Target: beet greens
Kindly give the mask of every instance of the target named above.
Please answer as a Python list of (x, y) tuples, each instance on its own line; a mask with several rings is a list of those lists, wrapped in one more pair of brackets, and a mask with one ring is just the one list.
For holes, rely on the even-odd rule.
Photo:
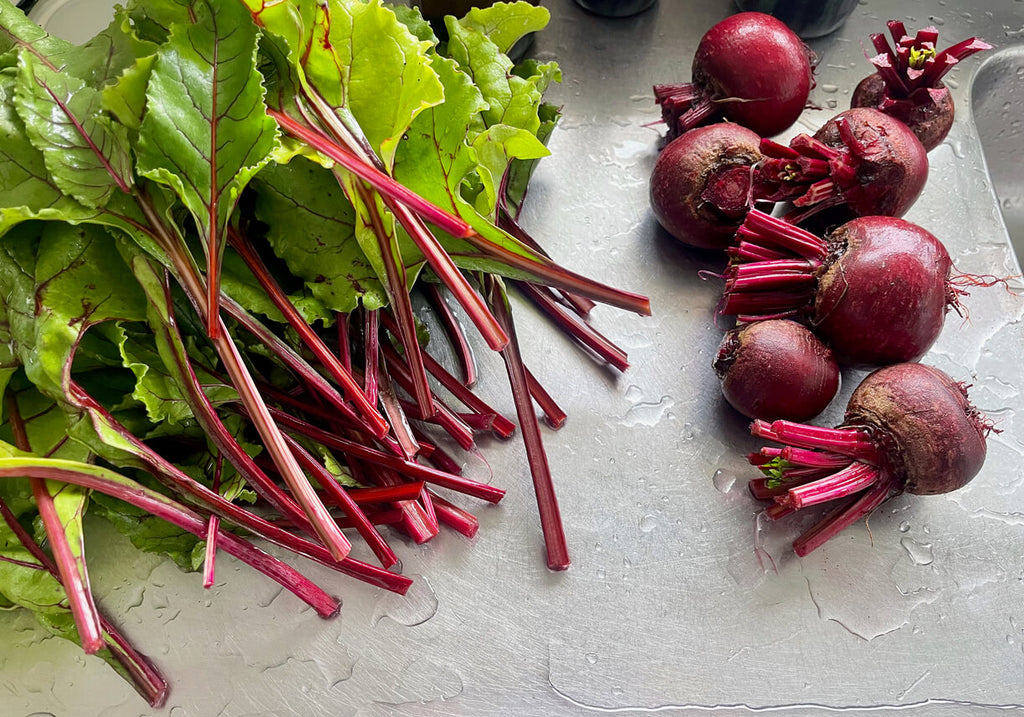
[[(0, 11), (0, 281), (5, 337), (0, 372), (6, 407), (0, 438), (1, 597), (34, 610), (46, 626), (105, 656), (155, 706), (167, 697), (164, 678), (111, 627), (91, 598), (81, 521), (86, 509), (109, 519), (144, 550), (160, 550), (213, 584), (218, 551), (227, 552), (279, 582), (327, 618), (338, 611), (338, 600), (250, 542), (257, 537), (377, 587), (404, 594), (411, 581), (391, 570), (399, 561), (387, 538), (394, 530), (422, 543), (446, 526), (472, 537), (478, 522), (456, 499), (498, 503), (505, 490), (463, 475), (458, 450), (475, 450), (482, 434), (508, 439), (518, 425), (476, 396), (470, 344), (446, 302), (454, 298), (486, 344), (504, 358), (535, 487), (549, 568), (566, 569), (569, 556), (534, 405), (557, 427), (566, 416), (524, 363), (514, 328), (509, 286), (518, 287), (587, 351), (624, 370), (626, 355), (584, 321), (594, 301), (649, 314), (647, 298), (609, 287), (560, 267), (515, 221), (530, 174), (558, 117), (542, 93), (559, 76), (556, 64), (528, 61), (515, 68), (505, 54), (522, 34), (545, 26), (548, 11), (525, 2), (501, 5), (447, 21), (451, 42), (442, 47), (414, 9), (351, 0), (166, 4), (135, 0), (91, 42), (75, 47), (45, 33), (8, 3)], [(424, 326), (413, 312), (410, 295), (426, 282), (433, 309), (462, 358), (462, 381), (426, 351)], [(22, 595), (21, 586), (44, 576), (53, 599), (46, 609)], [(366, 542), (377, 564), (348, 557), (356, 539)], [(150, 539), (160, 521), (177, 527), (177, 538)]]

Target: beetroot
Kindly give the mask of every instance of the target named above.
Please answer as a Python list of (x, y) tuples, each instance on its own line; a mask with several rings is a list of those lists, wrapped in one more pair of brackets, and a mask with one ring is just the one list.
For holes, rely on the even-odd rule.
[(813, 82), (811, 52), (791, 29), (773, 16), (756, 12), (743, 12), (731, 16), (714, 25), (701, 39), (692, 62), (691, 83), (655, 85), (654, 92), (668, 130), (668, 137), (673, 138), (715, 118), (722, 117), (747, 127), (763, 137), (781, 133), (794, 123), (806, 105)]
[(743, 325), (727, 332), (720, 345), (713, 367), (721, 382), (723, 394), (730, 405), (747, 417), (768, 420), (786, 419), (796, 421), (808, 420), (821, 412), (835, 396), (840, 384), (839, 368), (829, 349), (805, 326), (790, 320), (766, 320)]
[(774, 520), (810, 505), (846, 498), (843, 504), (793, 542), (796, 554), (804, 556), (880, 505), (888, 496), (904, 492), (922, 495), (947, 493), (966, 485), (980, 470), (986, 457), (986, 437), (993, 427), (969, 402), (965, 387), (934, 367), (905, 362), (880, 369), (866, 377), (851, 396), (842, 426), (832, 429), (784, 421), (754, 421), (752, 434), (784, 445), (780, 447), (766, 447), (748, 457), (767, 477), (750, 481), (751, 492), (759, 499), (774, 501), (766, 512)]
[(943, 244), (925, 229), (897, 217), (859, 217), (837, 228), (825, 240), (782, 220), (752, 209), (737, 234), (737, 244), (729, 250), (732, 259), (725, 273), (726, 284), (719, 312), (746, 320), (787, 317), (804, 320), (832, 349), (840, 365), (870, 367), (920, 359), (939, 336), (947, 309), (958, 306), (960, 276), (953, 277), (951, 260)]
[(723, 123), (698, 128), (669, 143), (658, 156), (650, 181), (650, 201), (656, 217), (663, 227), (678, 240), (690, 246), (707, 249), (723, 249), (731, 244), (734, 233), (748, 211), (752, 166), (762, 159), (759, 150), (760, 138), (754, 132), (734, 124)]
[(887, 23), (895, 46), (891, 46), (882, 33), (872, 34), (871, 39), (878, 54), (870, 60), (878, 71), (863, 79), (857, 86), (851, 99), (851, 107), (868, 107), (877, 109), (907, 124), (928, 151), (939, 145), (947, 135), (953, 123), (955, 110), (952, 96), (941, 78), (959, 61), (979, 51), (991, 49), (991, 46), (978, 38), (970, 38), (954, 45), (941, 52), (935, 52), (939, 32), (932, 26), (919, 31), (914, 37), (909, 36), (903, 23), (894, 20)]
[(825, 208), (844, 206), (855, 216), (879, 215), (902, 216), (912, 205), (922, 191), (928, 175), (927, 153), (922, 144), (905, 124), (877, 110), (866, 108), (855, 108), (841, 113), (827, 122), (812, 138), (804, 133), (794, 138), (788, 147), (768, 140), (762, 141), (761, 152), (768, 157), (758, 171), (755, 198), (773, 201), (791, 201), (798, 208), (789, 218), (793, 221), (800, 221)]

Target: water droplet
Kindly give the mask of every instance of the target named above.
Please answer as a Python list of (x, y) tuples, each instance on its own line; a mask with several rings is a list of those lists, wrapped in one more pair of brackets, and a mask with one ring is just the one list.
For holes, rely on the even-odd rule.
[(825, 101), (826, 106), (830, 109), (834, 109), (838, 108), (838, 100), (831, 98)]
[(930, 16), (930, 22), (937, 26), (941, 26), (945, 24), (944, 18), (937, 16)]
[(821, 90), (826, 93), (833, 94), (838, 92), (838, 86), (833, 84), (821, 84)]
[(934, 557), (931, 543), (921, 543), (909, 538), (902, 538), (900, 542), (912, 560), (916, 565), (923, 566), (929, 565), (933, 563)]
[(905, 533), (909, 531), (910, 527), (910, 523), (907, 521), (902, 521), (898, 528), (901, 533)]
[(389, 592), (384, 594), (377, 603), (372, 621), (374, 625), (386, 617), (402, 625), (413, 627), (424, 623), (435, 615), (438, 607), (437, 597), (426, 578), (419, 575), (409, 575), (413, 580), (412, 586), (404, 596)]
[(625, 693), (623, 688), (619, 686), (616, 686), (611, 689), (611, 693), (615, 696), (620, 696)]
[(647, 514), (642, 517), (639, 522), (639, 527), (642, 533), (649, 533), (657, 527), (657, 520), (654, 515)]
[(725, 469), (719, 469), (715, 471), (712, 479), (714, 487), (721, 493), (729, 493), (734, 486), (737, 480), (737, 476), (732, 472)]
[(586, 653), (585, 658), (588, 663), (592, 665), (598, 661), (598, 655), (594, 653)]
[(671, 396), (665, 395), (656, 402), (637, 402), (628, 410), (621, 422), (624, 427), (644, 426), (651, 427), (657, 425), (662, 419), (670, 408), (674, 406), (675, 402)]

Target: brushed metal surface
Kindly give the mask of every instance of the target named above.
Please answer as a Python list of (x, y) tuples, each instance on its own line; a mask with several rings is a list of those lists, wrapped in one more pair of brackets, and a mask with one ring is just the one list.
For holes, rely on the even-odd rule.
[[(168, 706), (155, 714), (177, 717), (382, 717), (615, 715), (889, 714), (948, 717), (1024, 712), (1024, 417), (1021, 410), (1024, 299), (997, 288), (973, 291), (968, 322), (953, 316), (925, 361), (970, 384), (975, 403), (998, 423), (984, 470), (965, 490), (943, 497), (896, 499), (807, 558), (797, 560), (787, 548), (803, 521), (763, 526), (743, 484), (752, 473), (743, 456), (755, 446), (742, 419), (722, 401), (710, 363), (722, 331), (711, 321), (720, 286), (696, 273), (721, 266), (719, 256), (687, 252), (659, 230), (647, 206), (647, 181), (660, 141), (651, 83), (688, 79), (691, 54), (702, 32), (734, 9), (729, 2), (662, 0), (648, 13), (621, 20), (594, 17), (570, 2), (549, 2), (553, 24), (536, 39), (535, 55), (560, 62), (565, 80), (549, 92), (565, 113), (530, 191), (524, 222), (559, 260), (588, 275), (652, 296), (654, 316), (645, 320), (602, 307), (593, 314), (597, 327), (628, 350), (633, 366), (622, 376), (596, 366), (522, 303), (516, 309), (527, 361), (570, 413), (566, 426), (545, 436), (574, 561), (565, 574), (547, 572), (525, 459), (518, 443), (486, 445), (487, 464), (471, 458), (466, 471), (509, 489), (502, 505), (478, 509), (482, 529), (472, 542), (447, 533), (425, 546), (398, 545), (405, 572), (418, 579), (407, 597), (399, 598), (310, 567), (309, 572), (344, 598), (341, 617), (325, 622), (268, 582), (224, 559), (212, 591), (165, 561), (144, 555), (126, 566), (115, 552), (90, 556), (99, 600), (174, 682)], [(964, 272), (1005, 276), (1019, 273), (970, 111), (969, 88), (980, 61), (974, 57), (953, 71), (950, 84), (961, 112), (948, 140), (931, 153), (932, 177), (908, 218), (936, 233)], [(0, 620), (0, 714), (126, 717), (153, 713), (113, 671), (66, 642), (46, 638), (23, 616)], [(941, 0), (865, 1), (837, 33), (811, 42), (820, 57), (816, 103), (791, 133), (813, 130), (848, 103), (851, 89), (870, 68), (864, 56), (869, 34), (896, 17), (914, 28), (937, 23), (946, 43), (976, 34), (1001, 47), (1022, 41), (1024, 2), (980, 0), (967, 9)], [(481, 349), (484, 394), (511, 412), (500, 363)], [(847, 373), (841, 395), (820, 421), (832, 425), (860, 374)], [(125, 542), (101, 530), (100, 541)]]

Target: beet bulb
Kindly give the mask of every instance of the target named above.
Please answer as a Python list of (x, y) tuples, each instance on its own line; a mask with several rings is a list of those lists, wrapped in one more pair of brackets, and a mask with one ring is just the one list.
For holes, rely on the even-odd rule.
[(767, 477), (750, 481), (751, 493), (758, 499), (773, 501), (766, 514), (776, 520), (807, 506), (842, 499), (844, 503), (793, 542), (796, 554), (806, 555), (873, 510), (892, 495), (904, 492), (921, 495), (943, 494), (963, 487), (980, 471), (986, 456), (986, 437), (993, 427), (968, 400), (966, 387), (936, 368), (907, 362), (880, 369), (867, 376), (851, 395), (841, 427), (825, 428), (784, 421), (754, 421), (751, 434), (780, 444), (784, 447), (765, 447), (748, 457)]
[(673, 236), (688, 246), (705, 249), (723, 249), (730, 245), (734, 234), (747, 212), (753, 165), (762, 158), (759, 150), (760, 136), (736, 124), (722, 123), (697, 128), (670, 142), (661, 152), (655, 164), (650, 181), (650, 202), (658, 222)]
[(758, 171), (754, 193), (755, 198), (778, 202), (790, 200), (797, 209), (786, 218), (797, 223), (824, 209), (843, 206), (854, 216), (880, 215), (903, 216), (920, 195), (928, 176), (927, 151), (905, 124), (877, 110), (864, 107), (845, 111), (832, 118), (811, 137), (805, 134), (798, 135), (786, 146), (767, 140), (762, 141), (761, 150), (767, 158)]
[(692, 62), (690, 83), (654, 85), (655, 100), (661, 107), (669, 138), (674, 138), (700, 125), (721, 117), (744, 126), (763, 136), (772, 136), (785, 130), (795, 122), (805, 107), (813, 84), (812, 53), (793, 31), (778, 19), (760, 12), (740, 12), (724, 19), (707, 31), (699, 43)]
[(883, 34), (877, 33), (871, 36), (872, 43), (879, 54), (869, 60), (878, 70), (860, 81), (851, 97), (851, 107), (870, 107), (883, 112), (905, 123), (929, 151), (941, 143), (952, 127), (955, 110), (952, 96), (942, 80), (943, 76), (961, 60), (980, 51), (991, 49), (991, 45), (975, 37), (960, 42), (940, 52), (935, 51), (939, 33), (934, 26), (919, 31), (911, 38), (902, 22), (893, 20), (887, 23), (894, 45), (890, 44)]
[(841, 366), (870, 368), (920, 359), (940, 335), (948, 309), (959, 309), (960, 283), (979, 284), (967, 275), (954, 274), (951, 260), (943, 244), (927, 230), (897, 217), (859, 217), (835, 229), (826, 239), (754, 209), (737, 232), (736, 245), (729, 250), (731, 261), (724, 275), (726, 283), (718, 312), (750, 321), (774, 318), (792, 318), (805, 322), (830, 347)]
[(836, 395), (840, 382), (839, 368), (830, 350), (806, 327), (794, 321), (778, 319), (745, 324), (726, 332), (712, 366), (720, 380), (724, 398), (738, 411), (747, 417), (768, 420), (785, 419), (795, 421), (809, 420), (820, 413)]

